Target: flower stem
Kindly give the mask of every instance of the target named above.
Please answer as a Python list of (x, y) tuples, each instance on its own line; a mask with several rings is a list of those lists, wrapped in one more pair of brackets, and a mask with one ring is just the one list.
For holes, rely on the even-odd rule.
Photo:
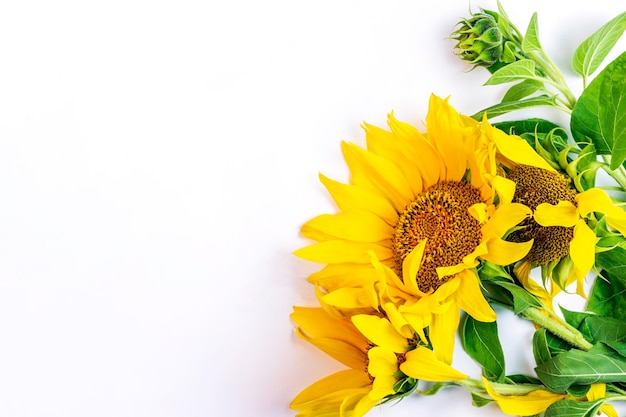
[[(533, 391), (540, 389), (546, 389), (546, 387), (542, 385), (528, 384), (511, 384), (490, 382), (490, 386), (498, 393), (504, 395), (525, 395)], [(485, 385), (483, 381), (470, 378), (455, 382), (455, 384), (476, 390), (486, 391)]]
[[(546, 329), (563, 340), (568, 342), (574, 346), (586, 351), (590, 350), (594, 346), (589, 342), (588, 342), (578, 330), (562, 320), (557, 316), (547, 310), (542, 310), (535, 307), (530, 307), (520, 313), (521, 316)], [(549, 312), (550, 316), (546, 315), (545, 312)]]

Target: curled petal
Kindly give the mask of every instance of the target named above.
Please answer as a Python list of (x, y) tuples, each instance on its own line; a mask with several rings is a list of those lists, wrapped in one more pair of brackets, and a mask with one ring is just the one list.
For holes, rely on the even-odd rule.
[(371, 315), (364, 314), (360, 314), (352, 317), (352, 321), (359, 331), (366, 337), (374, 343), (391, 351), (399, 353), (405, 352), (408, 346), (407, 339), (397, 332), (392, 325), (387, 319)]
[(406, 361), (400, 365), (400, 369), (407, 375), (414, 378), (426, 381), (437, 382), (460, 380), (466, 379), (468, 376), (460, 372), (438, 359), (434, 352), (422, 346), (406, 353)]
[(466, 270), (459, 274), (458, 276), (461, 282), (458, 291), (455, 293), (457, 302), (461, 309), (462, 309), (475, 319), (482, 322), (492, 322), (496, 320), (496, 314), (484, 297), (480, 289), (478, 277), (471, 270)]
[(534, 219), (539, 225), (547, 227), (552, 226), (573, 227), (579, 219), (579, 214), (576, 206), (570, 202), (566, 201), (559, 201), (557, 205), (553, 205), (546, 203), (539, 204), (535, 210), (534, 215)]

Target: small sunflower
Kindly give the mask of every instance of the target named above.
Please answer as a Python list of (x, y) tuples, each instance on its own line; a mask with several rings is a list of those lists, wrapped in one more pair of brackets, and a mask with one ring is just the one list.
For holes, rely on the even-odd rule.
[[(551, 301), (553, 297), (570, 284), (576, 282), (576, 292), (584, 297), (584, 278), (594, 265), (596, 244), (598, 240), (596, 234), (589, 225), (590, 221), (595, 221), (594, 213), (604, 216), (607, 224), (613, 229), (624, 235), (626, 231), (626, 212), (614, 204), (608, 194), (602, 189), (594, 188), (581, 192), (575, 188), (569, 178), (561, 174), (549, 165), (521, 138), (509, 135), (495, 128), (491, 127), (484, 130), (488, 133), (488, 140), (495, 144), (505, 171), (505, 176), (516, 184), (513, 201), (528, 206), (533, 212), (533, 216), (522, 223), (522, 227), (509, 234), (507, 239), (513, 242), (534, 241), (533, 246), (525, 257), (515, 267), (516, 274), (524, 286), (531, 292), (547, 301)], [(547, 290), (534, 282), (530, 277), (530, 271), (536, 267), (541, 268)]]
[(301, 337), (350, 368), (333, 374), (314, 383), (298, 394), (291, 403), (290, 407), (298, 412), (297, 417), (310, 417), (336, 415), (362, 416), (384, 399), (405, 395), (414, 389), (418, 379), (432, 382), (462, 380), (468, 376), (437, 359), (435, 355), (430, 349), (418, 345), (416, 339), (407, 339), (395, 331), (390, 322), (383, 318), (370, 315), (357, 315), (349, 319), (332, 317), (322, 308), (295, 307), (291, 317), (297, 325), (297, 334)]
[(460, 308), (480, 321), (494, 321), (496, 316), (481, 292), (475, 269), (481, 258), (500, 265), (508, 265), (525, 257), (533, 242), (511, 242), (503, 239), (508, 230), (527, 218), (532, 213), (525, 205), (511, 202), (513, 182), (496, 176), (495, 148), (486, 151), (482, 146), (481, 124), (459, 114), (443, 99), (432, 95), (426, 120), (427, 134), (422, 134), (415, 127), (399, 121), (390, 113), (388, 121), (391, 132), (365, 124), (367, 150), (349, 142), (341, 144), (351, 175), (350, 184), (343, 184), (322, 176), (321, 180), (340, 209), (340, 213), (319, 215), (303, 225), (301, 234), (318, 242), (294, 252), (301, 258), (327, 264), (325, 268), (308, 279), (317, 286), (322, 301), (335, 307), (340, 314), (379, 313), (389, 318), (396, 329), (406, 338), (416, 333), (424, 337), (424, 327), (431, 326), (430, 341), (440, 359), (451, 363), (455, 331), (458, 325)]

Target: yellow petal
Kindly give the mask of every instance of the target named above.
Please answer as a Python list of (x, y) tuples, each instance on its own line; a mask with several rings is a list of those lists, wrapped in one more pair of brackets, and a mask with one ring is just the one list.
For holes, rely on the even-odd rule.
[(346, 262), (361, 263), (369, 263), (371, 259), (367, 252), (373, 251), (380, 260), (390, 259), (393, 255), (389, 247), (374, 243), (369, 243), (353, 242), (341, 240), (333, 240), (318, 243), (296, 250), (293, 254), (301, 258), (315, 262), (324, 263), (342, 263)]
[(326, 266), (319, 271), (312, 273), (307, 279), (308, 282), (319, 285), (328, 291), (332, 291), (340, 288), (349, 287), (358, 287), (370, 285), (379, 279), (374, 269), (369, 264), (341, 263), (336, 264), (330, 264)]
[(577, 207), (569, 201), (559, 201), (557, 205), (553, 205), (548, 203), (542, 203), (537, 206), (534, 213), (534, 219), (539, 225), (547, 227), (552, 226), (573, 227), (579, 219), (579, 215)]
[(349, 309), (369, 308), (375, 310), (378, 306), (378, 298), (373, 285), (368, 287), (358, 288), (340, 288), (329, 293), (323, 296), (323, 301), (327, 304), (338, 308)]
[(411, 188), (406, 179), (399, 169), (391, 162), (354, 144), (342, 142), (342, 148), (345, 160), (350, 169), (352, 182), (357, 185), (361, 185), (376, 190), (387, 198), (398, 212), (402, 212), (409, 201), (414, 197)]
[(414, 331), (409, 323), (404, 316), (393, 303), (385, 303), (383, 307), (386, 315), (396, 331), (400, 334), (407, 339), (414, 338)]
[(482, 226), (481, 230), (483, 235), (483, 239), (488, 239), (492, 237), (503, 237), (507, 231), (520, 223), (532, 214), (532, 211), (527, 206), (517, 203), (509, 203), (507, 204), (501, 204), (492, 215), (488, 222)]
[(381, 218), (391, 226), (395, 226), (398, 220), (398, 214), (391, 204), (385, 197), (378, 193), (369, 189), (355, 185), (339, 183), (320, 174), (319, 178), (339, 208), (344, 211), (363, 210), (369, 211)]
[(425, 189), (437, 183), (440, 179), (440, 174), (445, 165), (438, 152), (414, 126), (397, 120), (391, 113), (388, 118), (388, 124), (394, 134), (398, 140), (400, 149), (411, 161), (419, 161), (416, 166), (420, 173), (422, 180), (422, 187)]
[[(396, 138), (394, 134), (380, 128), (364, 123), (363, 127), (366, 133), (367, 148), (376, 154), (394, 163), (399, 170), (403, 173), (415, 195), (423, 191), (422, 184), (422, 178), (416, 162), (420, 159), (413, 155), (413, 159), (407, 152), (406, 147)], [(394, 117), (392, 113), (389, 117)]]
[(456, 332), (460, 321), (460, 313), (458, 308), (453, 302), (445, 312), (438, 314), (433, 314), (429, 335), (434, 350), (438, 359), (448, 364), (452, 363)]
[(370, 212), (362, 210), (355, 210), (332, 214), (325, 214), (315, 217), (304, 224), (301, 229), (301, 233), (305, 237), (320, 241), (342, 239), (357, 242), (378, 242), (389, 239), (394, 235), (394, 229), (390, 226), (381, 218)]
[(304, 307), (294, 306), (293, 311), (290, 317), (302, 331), (312, 338), (324, 338), (340, 340), (357, 347), (364, 353), (367, 349), (368, 341), (348, 319), (337, 319), (332, 317), (321, 308)]
[(482, 322), (492, 322), (496, 320), (496, 314), (484, 297), (480, 289), (478, 277), (471, 270), (465, 270), (456, 277), (461, 281), (459, 288), (455, 293), (456, 300), (460, 308), (462, 309), (475, 319)]
[(552, 298), (546, 289), (533, 280), (530, 274), (532, 267), (531, 261), (523, 260), (516, 265), (514, 269), (514, 273), (522, 284), (523, 287), (532, 294), (538, 297), (543, 301), (546, 306), (551, 307), (552, 305)]
[(467, 166), (466, 159), (463, 147), (465, 127), (459, 113), (449, 105), (447, 101), (431, 94), (429, 108), (426, 119), (426, 124), (428, 132), (428, 138), (434, 145), (446, 163), (445, 168), (445, 175), (440, 176), (447, 180), (454, 181), (458, 181), (462, 179), (465, 174)]
[(508, 159), (517, 163), (545, 169), (554, 173), (554, 169), (523, 139), (518, 136), (509, 135), (498, 129), (492, 128), (491, 132), (492, 138), (495, 142), (499, 153)]
[(468, 376), (458, 371), (449, 365), (439, 360), (434, 352), (422, 346), (421, 346), (405, 354), (406, 361), (400, 365), (400, 370), (407, 375), (414, 378), (426, 381), (435, 382), (462, 380), (467, 378)]
[(596, 188), (592, 188), (576, 196), (576, 203), (577, 201), (579, 211), (584, 218), (591, 212), (599, 212), (607, 215), (607, 222), (609, 226), (619, 231), (622, 235), (626, 235), (626, 212), (618, 206), (614, 205), (610, 197), (604, 190)]
[(599, 409), (598, 413), (603, 413), (609, 417), (619, 417), (616, 410), (612, 405), (608, 404), (603, 404)]
[(576, 195), (575, 198), (579, 212), (580, 212), (581, 216), (585, 217), (592, 212), (598, 212), (606, 214), (610, 214), (616, 208), (608, 194), (604, 190), (597, 188), (592, 188)]
[(338, 393), (343, 393), (366, 388), (365, 392), (368, 392), (371, 381), (368, 374), (362, 370), (355, 370), (351, 369), (337, 372), (319, 380), (303, 390), (294, 398), (290, 405), (291, 408), (297, 410), (305, 408), (310, 408), (311, 403), (316, 403), (321, 399), (329, 395), (335, 395)]
[(570, 256), (574, 265), (573, 270), (577, 283), (577, 292), (583, 297), (585, 297), (584, 288), (584, 279), (586, 275), (593, 267), (595, 260), (595, 246), (598, 240), (595, 234), (587, 225), (583, 219), (579, 220), (574, 228), (574, 235), (570, 243)]
[(553, 403), (567, 397), (567, 394), (559, 394), (540, 389), (533, 391), (525, 395), (510, 395), (506, 396), (497, 393), (488, 381), (483, 376), (483, 380), (488, 393), (497, 403), (502, 411), (506, 414), (513, 416), (531, 416), (543, 412)]
[(387, 319), (371, 315), (361, 314), (352, 317), (352, 321), (356, 327), (364, 336), (375, 344), (393, 352), (402, 353), (406, 351), (408, 344), (407, 339), (397, 332), (392, 325)]
[(324, 338), (313, 338), (306, 334), (300, 328), (296, 328), (296, 333), (299, 337), (315, 346), (328, 355), (341, 363), (353, 369), (359, 369), (363, 367), (365, 357), (365, 353), (359, 348), (340, 340)]
[[(378, 402), (378, 400), (372, 400), (369, 395), (365, 395), (354, 405), (352, 417), (362, 417), (372, 409)], [(342, 407), (340, 413), (340, 417), (350, 416), (349, 409), (353, 408), (346, 409)], [(329, 417), (337, 416), (332, 414)]]
[(495, 190), (498, 195), (501, 204), (509, 204), (512, 202), (514, 195), (516, 186), (515, 182), (507, 178), (498, 175), (494, 175), (486, 174), (485, 176), (488, 178), (492, 186)]
[(504, 266), (509, 265), (525, 257), (531, 248), (533, 243), (533, 241), (518, 243), (510, 242), (497, 238), (488, 240), (487, 244), (488, 248), (488, 253), (482, 256), (482, 258), (495, 264)]
[(417, 282), (417, 277), (422, 260), (423, 255), (427, 241), (425, 238), (415, 247), (413, 249), (405, 258), (402, 265), (403, 281), (407, 287), (411, 289), (413, 293), (421, 295), (423, 294), (419, 289)]
[(380, 346), (375, 346), (368, 351), (368, 356), (369, 362), (367, 367), (369, 374), (377, 378), (380, 376), (390, 376), (395, 374), (398, 370), (398, 359), (396, 355), (393, 351), (384, 348)]
[(588, 401), (592, 402), (593, 401), (604, 398), (606, 395), (606, 383), (594, 383), (596, 384), (591, 384), (588, 391), (586, 395)]

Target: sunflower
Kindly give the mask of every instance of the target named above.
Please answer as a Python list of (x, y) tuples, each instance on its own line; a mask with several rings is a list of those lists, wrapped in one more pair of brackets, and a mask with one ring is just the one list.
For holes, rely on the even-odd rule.
[[(624, 235), (626, 231), (626, 212), (614, 204), (608, 194), (602, 189), (594, 188), (581, 192), (575, 188), (569, 178), (556, 171), (521, 138), (507, 134), (485, 123), (486, 141), (495, 144), (507, 178), (515, 182), (514, 202), (525, 204), (533, 211), (533, 216), (524, 221), (521, 228), (508, 235), (508, 240), (515, 242), (534, 241), (533, 246), (523, 260), (516, 265), (515, 272), (522, 283), (529, 291), (551, 303), (554, 296), (571, 284), (576, 282), (576, 292), (584, 298), (584, 278), (594, 265), (597, 237), (588, 223), (596, 221), (595, 213), (602, 215), (609, 227)], [(545, 283), (543, 288), (530, 278), (530, 270), (540, 266)]]
[(388, 118), (389, 131), (365, 123), (367, 150), (348, 142), (341, 145), (351, 176), (350, 183), (344, 184), (320, 175), (321, 180), (338, 206), (340, 213), (320, 215), (305, 223), (301, 230), (303, 235), (318, 242), (294, 252), (299, 257), (328, 265), (308, 278), (316, 286), (321, 301), (334, 307), (338, 315), (350, 316), (361, 313), (380, 314), (388, 318), (399, 333), (408, 338), (416, 333), (425, 338), (424, 327), (430, 327), (430, 341), (439, 359), (451, 363), (455, 331), (458, 326), (461, 309), (480, 321), (495, 321), (496, 315), (482, 294), (475, 269), (481, 258), (500, 265), (508, 265), (525, 257), (533, 242), (512, 242), (502, 239), (509, 230), (532, 214), (526, 206), (512, 202), (514, 183), (496, 175), (495, 148), (485, 150), (482, 139), (483, 125), (458, 113), (443, 99), (431, 95), (426, 122), (427, 133), (422, 134), (415, 127), (397, 120), (392, 113)]
[(432, 382), (462, 380), (468, 376), (438, 360), (433, 352), (426, 347), (418, 345), (416, 339), (407, 339), (395, 331), (390, 322), (383, 318), (370, 315), (357, 315), (350, 319), (332, 317), (322, 308), (295, 307), (291, 317), (297, 325), (297, 334), (331, 356), (350, 368), (333, 374), (314, 383), (298, 394), (291, 403), (290, 407), (298, 412), (298, 417), (345, 416), (360, 417), (385, 398), (405, 395), (414, 389), (418, 379)]

